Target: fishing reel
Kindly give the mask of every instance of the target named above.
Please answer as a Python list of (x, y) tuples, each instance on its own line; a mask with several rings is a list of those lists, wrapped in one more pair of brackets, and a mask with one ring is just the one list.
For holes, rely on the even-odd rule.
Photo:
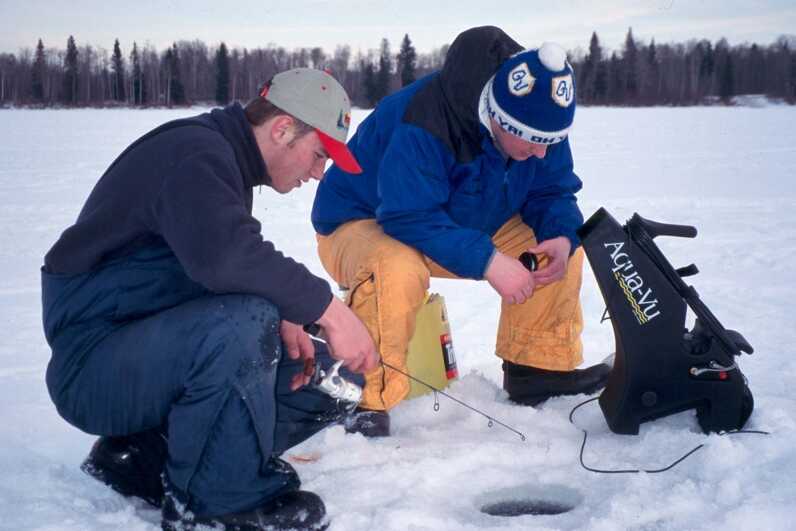
[(319, 364), (315, 365), (314, 371), (309, 384), (314, 388), (336, 400), (341, 409), (345, 412), (350, 412), (354, 410), (362, 399), (362, 388), (340, 375), (339, 371), (344, 361), (337, 361), (328, 371), (323, 369)]

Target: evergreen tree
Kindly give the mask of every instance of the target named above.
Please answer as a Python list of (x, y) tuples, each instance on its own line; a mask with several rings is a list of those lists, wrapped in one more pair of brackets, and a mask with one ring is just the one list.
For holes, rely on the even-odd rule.
[(625, 100), (631, 103), (636, 103), (638, 95), (639, 87), (638, 60), (638, 50), (632, 32), (632, 28), (629, 28), (626, 38), (623, 60), (625, 89)]
[(132, 69), (132, 100), (134, 105), (142, 105), (146, 104), (145, 86), (141, 64), (136, 42), (134, 42), (130, 58)]
[(694, 62), (692, 53), (687, 53), (685, 57), (685, 74), (683, 77), (682, 88), (680, 93), (674, 98), (676, 99), (675, 103), (681, 104), (684, 103), (689, 104), (695, 100), (693, 93), (694, 89), (693, 85), (695, 76), (691, 75), (694, 69), (693, 62)]
[(593, 103), (593, 81), (595, 69), (595, 51), (600, 49), (599, 54), (601, 52), (596, 32), (593, 32), (590, 40), (589, 53), (585, 58), (581, 67), (576, 71), (577, 91), (577, 96), (580, 103)]
[(77, 102), (78, 92), (78, 51), (73, 36), (70, 35), (67, 44), (67, 49), (64, 61), (64, 71), (62, 99), (65, 104), (74, 106)]
[(786, 78), (787, 82), (787, 89), (786, 98), (791, 103), (796, 103), (796, 50), (791, 50), (786, 46), (790, 58), (789, 65), (789, 72)]
[(765, 92), (766, 68), (766, 62), (762, 52), (757, 44), (753, 44), (749, 52), (748, 63), (749, 61), (749, 66), (748, 70), (750, 77), (748, 89), (752, 94), (761, 94)]
[(318, 47), (315, 47), (310, 50), (310, 57), (312, 62), (313, 68), (317, 69), (321, 69), (326, 59), (325, 54), (322, 48)]
[(248, 99), (250, 95), (256, 88), (252, 86), (251, 61), (248, 51), (244, 47), (240, 70), (240, 75), (243, 85), (242, 93), (244, 98)]
[(172, 69), (173, 81), (171, 85), (172, 92), (171, 97), (172, 102), (177, 105), (182, 105), (187, 102), (181, 73), (179, 54), (176, 42), (173, 46), (173, 65)]
[(216, 70), (216, 83), (215, 100), (220, 105), (226, 105), (230, 99), (229, 92), (230, 78), (229, 57), (228, 50), (224, 42), (222, 42), (216, 54), (215, 62)]
[(593, 32), (590, 40), (589, 49), (589, 55), (588, 59), (593, 63), (598, 63), (603, 60), (602, 53), (602, 49), (596, 32)]
[(699, 82), (699, 88), (697, 97), (698, 101), (711, 92), (713, 78), (715, 67), (715, 59), (712, 44), (708, 41), (702, 41), (699, 46), (700, 57), (699, 64), (699, 72), (698, 76)]
[(171, 84), (173, 80), (172, 71), (174, 61), (173, 60), (173, 52), (172, 48), (168, 48), (165, 53), (163, 58), (162, 65), (163, 75), (166, 84), (165, 89), (165, 102), (167, 106), (171, 106), (172, 103), (171, 98), (172, 91), (171, 90)]
[(310, 56), (307, 48), (301, 48), (294, 54), (293, 63), (293, 67), (305, 68), (309, 67)]
[(332, 70), (333, 74), (340, 82), (344, 87), (348, 79), (348, 68), (351, 57), (351, 50), (349, 45), (342, 46), (338, 45), (335, 50), (331, 63)]
[(166, 104), (170, 106), (173, 105), (181, 105), (185, 103), (185, 96), (184, 87), (181, 80), (179, 61), (179, 54), (177, 44), (173, 42), (173, 46), (167, 50), (164, 59), (164, 72), (166, 80)]
[(660, 74), (657, 53), (657, 49), (653, 38), (650, 45), (647, 49), (645, 55), (645, 81), (643, 98), (646, 103), (654, 104), (659, 102), (659, 82)]
[(717, 49), (721, 50), (721, 66), (719, 74), (718, 83), (719, 96), (722, 102), (729, 103), (735, 94), (733, 57), (729, 50), (723, 46), (717, 45)]
[(584, 63), (583, 74), (579, 82), (578, 92), (584, 96), (584, 101), (590, 103), (600, 103), (604, 102), (607, 91), (607, 69), (602, 56), (602, 51), (597, 34), (594, 31), (590, 40), (589, 53)]
[(592, 88), (593, 92), (592, 94), (594, 103), (601, 104), (605, 102), (608, 89), (608, 67), (606, 61), (602, 60), (597, 62), (595, 66), (596, 70), (594, 74), (594, 78)]
[(370, 106), (374, 107), (380, 98), (379, 96), (377, 84), (375, 68), (369, 56), (368, 59), (362, 61), (360, 70), (363, 72), (363, 86), (366, 98)]
[(407, 33), (405, 35), (401, 44), (400, 51), (397, 58), (398, 68), (400, 75), (402, 87), (413, 83), (416, 79), (416, 66), (417, 56), (416, 51)]
[(14, 85), (15, 73), (17, 69), (17, 64), (16, 57), (12, 54), (0, 53), (0, 107), (2, 107), (4, 102), (9, 100), (14, 102), (14, 96), (15, 90), (13, 90)]
[(118, 38), (114, 43), (111, 68), (112, 73), (111, 80), (111, 93), (112, 97), (115, 101), (124, 102), (125, 100), (124, 65), (123, 59)]
[(39, 39), (36, 49), (35, 58), (32, 69), (32, 81), (31, 88), (33, 101), (37, 103), (42, 103), (44, 100), (44, 81), (46, 69), (46, 58), (43, 43), (41, 39)]
[(624, 79), (622, 71), (622, 60), (617, 56), (616, 52), (613, 52), (609, 63), (608, 72), (608, 79), (607, 102), (614, 104), (620, 104), (624, 103), (624, 98), (625, 90)]
[(91, 45), (85, 45), (78, 50), (79, 56), (79, 73), (80, 71), (79, 84), (81, 87), (82, 99), (87, 105), (95, 104), (97, 100), (92, 92), (93, 88), (92, 83), (94, 73), (92, 69), (96, 63), (97, 59), (97, 53)]
[(390, 47), (388, 39), (383, 38), (381, 42), (379, 61), (379, 67), (376, 78), (377, 98), (376, 104), (377, 102), (390, 93), (391, 69), (392, 68), (391, 59)]

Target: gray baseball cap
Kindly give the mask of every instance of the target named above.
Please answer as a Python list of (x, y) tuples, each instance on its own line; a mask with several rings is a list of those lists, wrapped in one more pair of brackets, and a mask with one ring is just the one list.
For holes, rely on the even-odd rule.
[(350, 101), (344, 89), (335, 78), (325, 71), (307, 68), (296, 68), (276, 74), (269, 85), (265, 86), (260, 95), (284, 111), (314, 128), (319, 138), (330, 157), (341, 169), (349, 173), (361, 173), (362, 169), (346, 145), (346, 141), (351, 119), (350, 110)]

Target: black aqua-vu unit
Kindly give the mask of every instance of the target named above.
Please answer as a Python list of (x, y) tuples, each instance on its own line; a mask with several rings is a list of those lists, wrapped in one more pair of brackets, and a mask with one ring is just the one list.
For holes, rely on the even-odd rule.
[[(675, 270), (652, 240), (657, 236), (696, 237), (695, 227), (659, 223), (645, 219), (636, 214), (622, 227), (605, 209), (601, 208), (580, 229), (579, 234), (607, 306), (606, 310), (613, 326), (616, 344), (614, 368), (598, 401), (611, 431), (622, 434), (637, 434), (641, 423), (688, 409), (696, 409), (698, 422), (705, 433), (741, 429), (753, 410), (753, 398), (736, 360), (742, 351), (751, 354), (753, 349), (740, 333), (724, 328), (699, 297), (695, 289), (681, 279), (699, 272), (694, 264)], [(697, 318), (691, 330), (686, 328), (686, 307), (690, 308)]]

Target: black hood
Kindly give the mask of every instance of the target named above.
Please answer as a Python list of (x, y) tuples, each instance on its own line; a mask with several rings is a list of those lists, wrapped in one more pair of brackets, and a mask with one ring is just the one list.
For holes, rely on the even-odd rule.
[(444, 142), (455, 155), (457, 161), (466, 163), (475, 158), (481, 151), (479, 129), (478, 104), (482, 89), (504, 61), (524, 48), (503, 31), (495, 26), (483, 26), (467, 30), (459, 35), (450, 46), (442, 69), (434, 79), (416, 93), (407, 107), (403, 120), (427, 130)]

